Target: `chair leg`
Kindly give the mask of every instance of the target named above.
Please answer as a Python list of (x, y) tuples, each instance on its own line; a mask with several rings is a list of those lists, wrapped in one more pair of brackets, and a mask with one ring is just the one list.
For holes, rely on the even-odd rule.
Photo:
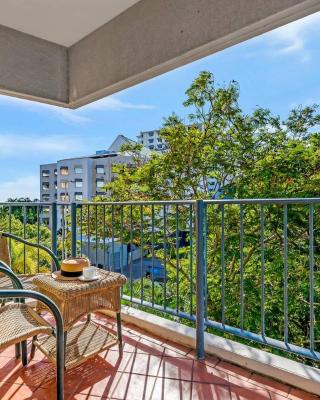
[(31, 347), (30, 358), (33, 358), (35, 354), (35, 348), (34, 341), (37, 340), (37, 336), (33, 336), (32, 343)]
[(21, 344), (22, 360), (23, 367), (24, 366), (26, 366), (28, 362), (27, 355), (27, 341), (22, 341)]
[(121, 356), (123, 352), (122, 334), (121, 318), (121, 314), (120, 312), (116, 314), (117, 328), (117, 332), (118, 340), (119, 352)]
[(64, 381), (65, 359), (65, 341), (67, 337), (66, 333), (58, 329), (57, 328), (56, 335), (56, 379), (57, 385), (56, 384), (57, 395), (57, 400), (63, 400), (64, 398)]
[(21, 355), (20, 347), (20, 343), (16, 343), (15, 346), (15, 355), (16, 359), (19, 359)]

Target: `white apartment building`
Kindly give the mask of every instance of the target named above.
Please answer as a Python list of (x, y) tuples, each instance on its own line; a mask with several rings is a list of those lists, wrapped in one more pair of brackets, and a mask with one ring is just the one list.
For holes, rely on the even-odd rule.
[(153, 131), (148, 131), (142, 132), (137, 136), (138, 140), (138, 143), (142, 144), (143, 146), (148, 148), (151, 150), (161, 152), (165, 151), (166, 147), (166, 144), (164, 140), (160, 136), (160, 131), (158, 130), (151, 130)]
[[(105, 187), (107, 183), (111, 182), (113, 176), (112, 169), (115, 164), (130, 164), (132, 157), (130, 154), (120, 154), (121, 146), (125, 144), (134, 142), (122, 135), (118, 136), (107, 150), (101, 150), (92, 155), (59, 160), (56, 163), (44, 164), (40, 166), (40, 200), (43, 202), (54, 202), (56, 201), (64, 203), (75, 202), (85, 200), (89, 201), (96, 196), (101, 195), (106, 195)], [(41, 215), (42, 222), (49, 225), (50, 222), (48, 210), (44, 209)], [(146, 157), (150, 151), (145, 148), (142, 152)]]

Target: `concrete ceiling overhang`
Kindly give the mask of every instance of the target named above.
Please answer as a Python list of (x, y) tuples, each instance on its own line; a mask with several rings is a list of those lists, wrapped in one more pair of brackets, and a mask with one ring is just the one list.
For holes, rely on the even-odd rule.
[(320, 0), (107, 0), (0, 0), (0, 93), (73, 108), (83, 105), (240, 42), (315, 12), (320, 10)]

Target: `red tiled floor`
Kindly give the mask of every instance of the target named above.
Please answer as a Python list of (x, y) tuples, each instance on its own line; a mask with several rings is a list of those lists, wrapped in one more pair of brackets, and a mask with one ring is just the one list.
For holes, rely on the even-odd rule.
[[(183, 346), (147, 333), (132, 325), (123, 325), (124, 350), (123, 356), (119, 357), (117, 346), (104, 352), (81, 365), (65, 373), (65, 400), (127, 399), (132, 400), (243, 400), (283, 400), (287, 399), (298, 400), (315, 400), (317, 397), (220, 360), (213, 356), (207, 356), (205, 360), (197, 361), (195, 352)], [(14, 345), (0, 353), (0, 400), (48, 400), (55, 399), (55, 367), (45, 359), (41, 352), (36, 351), (34, 359), (30, 361), (27, 367), (23, 368), (20, 361), (14, 359)], [(115, 331), (115, 322), (99, 314), (93, 318), (109, 329)]]

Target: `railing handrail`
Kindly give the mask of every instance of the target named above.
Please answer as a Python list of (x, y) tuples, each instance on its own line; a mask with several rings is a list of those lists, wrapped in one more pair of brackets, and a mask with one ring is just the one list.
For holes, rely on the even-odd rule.
[[(196, 204), (197, 200), (189, 199), (183, 200), (152, 200), (118, 201), (96, 201), (98, 202), (90, 201), (62, 202), (58, 201), (54, 202), (7, 202), (0, 202), (0, 206), (6, 206), (29, 207), (34, 206), (45, 207), (54, 204), (61, 206), (70, 206), (75, 203), (77, 206), (90, 205), (137, 205), (165, 205), (170, 204), (174, 205), (185, 204)], [(205, 204), (256, 204), (320, 204), (320, 197), (308, 198), (297, 198), (263, 198), (219, 199), (202, 199)]]

